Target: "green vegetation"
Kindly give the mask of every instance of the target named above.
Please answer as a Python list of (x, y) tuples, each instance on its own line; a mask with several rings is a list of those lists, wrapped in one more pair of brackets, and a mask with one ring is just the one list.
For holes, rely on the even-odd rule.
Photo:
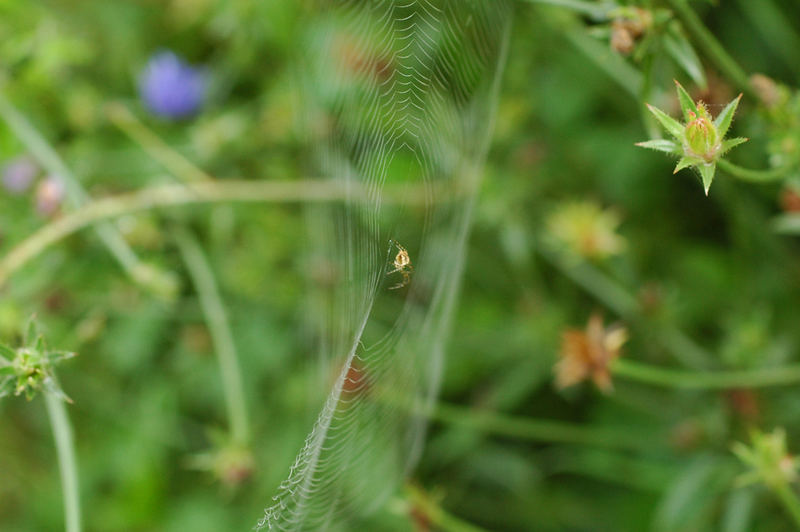
[(260, 521), (301, 530), (446, 531), (503, 530), (574, 531), (779, 531), (800, 527), (800, 422), (800, 48), (800, 3), (778, 0), (719, 2), (676, 0), (438, 0), (358, 2), (223, 0), (122, 1), (0, 0), (0, 531), (249, 531)]

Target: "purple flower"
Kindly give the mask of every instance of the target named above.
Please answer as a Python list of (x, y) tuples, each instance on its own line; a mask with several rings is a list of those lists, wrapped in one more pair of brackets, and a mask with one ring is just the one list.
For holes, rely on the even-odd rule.
[(204, 102), (206, 94), (207, 76), (203, 70), (193, 67), (171, 51), (164, 51), (158, 53), (151, 58), (144, 70), (140, 79), (140, 94), (145, 105), (152, 113), (166, 118), (175, 119), (184, 118), (195, 114)]
[(21, 156), (12, 160), (3, 166), (2, 171), (2, 178), (3, 186), (11, 193), (17, 195), (21, 194), (28, 190), (39, 171), (35, 163), (28, 156)]

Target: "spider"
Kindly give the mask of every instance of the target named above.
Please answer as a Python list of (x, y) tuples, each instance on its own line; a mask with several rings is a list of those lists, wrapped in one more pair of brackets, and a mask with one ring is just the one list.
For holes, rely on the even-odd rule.
[(400, 273), (403, 277), (402, 282), (389, 288), (391, 290), (401, 288), (409, 284), (411, 275), (413, 272), (413, 266), (407, 250), (400, 244), (396, 240), (390, 239), (390, 246), (395, 246), (398, 250), (393, 262), (394, 270), (390, 271), (385, 275), (389, 276), (395, 273)]

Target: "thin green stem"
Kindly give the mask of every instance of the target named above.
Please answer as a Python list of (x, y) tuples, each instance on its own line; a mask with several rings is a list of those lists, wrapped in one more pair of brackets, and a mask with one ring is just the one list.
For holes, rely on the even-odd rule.
[[(0, 90), (0, 116), (29, 151), (48, 172), (62, 179), (66, 188), (67, 198), (74, 208), (81, 208), (88, 200), (88, 195), (80, 183), (55, 150), (23, 114), (19, 112)], [(147, 268), (138, 258), (120, 233), (113, 225), (107, 223), (98, 225), (95, 229), (99, 237), (125, 271), (134, 281), (148, 289), (158, 291), (159, 283), (153, 277), (151, 268)]]
[(630, 434), (594, 428), (582, 425), (559, 421), (510, 416), (496, 412), (482, 411), (439, 402), (429, 415), (430, 419), (449, 425), (469, 428), (477, 431), (524, 440), (551, 442), (637, 450), (652, 448), (652, 442), (630, 437)]
[(776, 168), (765, 170), (756, 170), (744, 168), (724, 159), (720, 159), (717, 164), (723, 170), (735, 177), (748, 182), (765, 183), (779, 181), (785, 179), (789, 173), (797, 169), (797, 164), (789, 164)]
[(700, 45), (717, 68), (744, 92), (751, 96), (759, 98), (750, 85), (748, 75), (728, 53), (685, 0), (668, 0), (669, 4), (689, 32)]
[(177, 231), (176, 241), (188, 271), (199, 297), (200, 302), (213, 342), (219, 366), (232, 439), (236, 443), (245, 445), (249, 443), (250, 433), (250, 425), (247, 410), (243, 382), (235, 345), (228, 318), (212, 270), (195, 237), (183, 229)]
[[(427, 204), (429, 192), (422, 188), (394, 187), (384, 187), (379, 197), (354, 184), (346, 185), (338, 181), (316, 180), (294, 181), (289, 182), (224, 180), (218, 181), (156, 186), (129, 193), (94, 201), (85, 205), (82, 209), (70, 213), (48, 224), (16, 246), (0, 260), (0, 288), (4, 285), (10, 276), (53, 244), (78, 231), (101, 221), (145, 210), (193, 204), (236, 202), (272, 202), (279, 203), (353, 201), (378, 201), (420, 205)], [(454, 202), (463, 195), (463, 191), (450, 187), (435, 195)]]
[(191, 182), (212, 180), (212, 177), (182, 155), (165, 142), (142, 122), (123, 104), (115, 102), (106, 105), (106, 113), (111, 121), (137, 143), (150, 155), (170, 172), (185, 182)]
[(786, 510), (791, 516), (796, 526), (800, 529), (800, 501), (797, 496), (788, 483), (782, 482), (777, 485), (773, 486), (773, 490), (776, 494)]
[(608, 13), (618, 5), (611, 3), (605, 4), (580, 0), (524, 0), (525, 2), (535, 4), (550, 5), (567, 9), (583, 14), (587, 15), (596, 20), (603, 20), (608, 18)]
[(79, 498), (79, 489), (78, 476), (72, 431), (64, 403), (62, 399), (54, 394), (45, 392), (44, 396), (48, 414), (55, 441), (61, 479), (65, 517), (65, 532), (81, 532), (81, 518)]
[(708, 390), (738, 388), (752, 388), (800, 384), (800, 365), (795, 365), (747, 370), (703, 372), (693, 371), (686, 371), (663, 368), (623, 359), (618, 359), (612, 363), (611, 368), (612, 374), (616, 377), (621, 377), (649, 384), (671, 388)]

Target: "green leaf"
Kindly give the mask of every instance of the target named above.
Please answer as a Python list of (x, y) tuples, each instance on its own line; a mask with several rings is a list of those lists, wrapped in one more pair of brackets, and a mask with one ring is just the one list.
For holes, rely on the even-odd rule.
[(0, 365), (4, 365), (8, 361), (13, 360), (16, 356), (16, 351), (4, 344), (0, 344)]
[(687, 122), (691, 120), (690, 113), (698, 113), (696, 105), (689, 94), (677, 80), (674, 80), (676, 87), (679, 101), (683, 114), (684, 118)]
[(685, 168), (692, 166), (697, 165), (703, 164), (703, 160), (693, 157), (684, 156), (680, 159), (673, 172), (674, 174)]
[(724, 138), (730, 126), (732, 119), (737, 108), (742, 95), (741, 93), (737, 98), (730, 102), (721, 112), (714, 121), (714, 126), (716, 127), (719, 138)]
[(13, 391), (13, 384), (8, 381), (0, 382), (0, 399), (4, 397), (12, 395)]
[(683, 136), (684, 127), (678, 122), (659, 109), (649, 104), (645, 104), (650, 111), (667, 131), (677, 139), (681, 140)]
[(45, 352), (47, 348), (45, 340), (43, 335), (39, 334), (37, 338), (36, 339), (34, 349), (40, 354)]
[(680, 149), (678, 145), (674, 142), (669, 140), (660, 139), (656, 139), (647, 141), (636, 143), (636, 146), (655, 150), (667, 153), (671, 153), (675, 154), (680, 153)]
[(704, 189), (706, 195), (708, 195), (709, 189), (713, 180), (715, 172), (716, 164), (702, 164), (697, 166), (699, 172), (701, 176)]
[(654, 511), (654, 525), (651, 529), (658, 532), (684, 530), (698, 530), (709, 529), (703, 524), (709, 522), (709, 515), (714, 507), (721, 488), (731, 481), (731, 472), (725, 461), (712, 455), (702, 455), (687, 461), (676, 473), (674, 480), (664, 486), (662, 495)]
[(38, 334), (38, 326), (36, 320), (36, 316), (34, 313), (29, 319), (27, 323), (25, 332), (23, 337), (23, 341), (25, 346), (31, 346), (34, 342)]
[(731, 149), (749, 140), (748, 138), (740, 137), (729, 139), (723, 141), (721, 148), (720, 155), (721, 155), (727, 152)]
[(45, 355), (48, 363), (52, 365), (65, 360), (75, 357), (78, 353), (67, 351), (47, 351)]
[(702, 65), (695, 51), (685, 36), (680, 31), (669, 31), (664, 36), (663, 42), (666, 51), (678, 65), (681, 68), (689, 75), (696, 84), (702, 88), (707, 88), (707, 82)]
[(756, 506), (756, 492), (751, 489), (739, 489), (737, 490), (732, 490), (727, 499), (722, 516), (721, 532), (746, 532), (753, 529), (753, 511)]

